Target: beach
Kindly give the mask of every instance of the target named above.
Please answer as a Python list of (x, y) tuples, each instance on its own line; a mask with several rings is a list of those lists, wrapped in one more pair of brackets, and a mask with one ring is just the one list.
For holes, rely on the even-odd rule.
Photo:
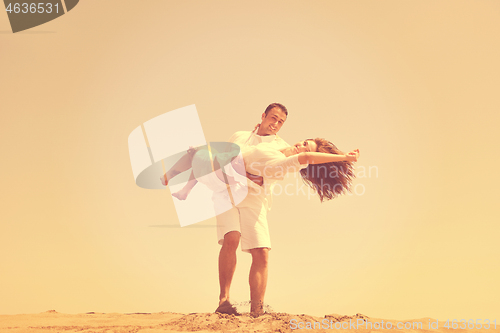
[(453, 329), (451, 321), (447, 329), (446, 322), (431, 318), (425, 318), (406, 320), (392, 320), (376, 318), (370, 318), (362, 314), (348, 315), (329, 314), (322, 317), (316, 317), (303, 314), (267, 313), (257, 318), (253, 318), (247, 313), (238, 316), (214, 313), (195, 313), (185, 314), (169, 312), (149, 313), (98, 313), (90, 312), (82, 314), (63, 314), (53, 310), (36, 314), (0, 315), (0, 332), (18, 333), (25, 332), (40, 333), (44, 332), (117, 333), (133, 332), (138, 333), (175, 332), (291, 332), (321, 332), (340, 331), (348, 333), (358, 332), (362, 333), (375, 331), (434, 332), (500, 332), (500, 327), (495, 328), (492, 322), (489, 328), (475, 329), (461, 329), (460, 325), (465, 323), (454, 323), (457, 328)]

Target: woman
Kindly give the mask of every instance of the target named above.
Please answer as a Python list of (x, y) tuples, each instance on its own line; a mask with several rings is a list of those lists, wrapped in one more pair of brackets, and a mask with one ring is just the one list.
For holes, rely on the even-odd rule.
[[(198, 180), (214, 191), (226, 190), (226, 184), (231, 185), (244, 182), (238, 180), (241, 176), (245, 176), (254, 181), (256, 176), (268, 179), (282, 180), (287, 172), (299, 170), (304, 182), (316, 191), (321, 202), (332, 199), (350, 190), (352, 179), (355, 178), (353, 164), (359, 158), (359, 150), (354, 150), (345, 155), (332, 143), (324, 139), (316, 138), (303, 141), (280, 151), (271, 148), (267, 143), (263, 143), (245, 148), (241, 154), (221, 153), (211, 153), (207, 150), (203, 150), (190, 148), (186, 154), (161, 178), (163, 185), (167, 185), (169, 180), (176, 175), (194, 166), (191, 177), (185, 187), (172, 195), (181, 200), (185, 199)], [(211, 161), (213, 161), (213, 172), (207, 172), (207, 169), (211, 169)], [(230, 168), (224, 168), (225, 165), (230, 165)]]

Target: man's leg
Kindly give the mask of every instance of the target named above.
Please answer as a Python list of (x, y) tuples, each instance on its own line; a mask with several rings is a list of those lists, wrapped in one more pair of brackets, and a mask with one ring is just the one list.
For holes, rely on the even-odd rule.
[(239, 244), (240, 238), (240, 231), (232, 231), (224, 234), (224, 241), (221, 249), (219, 255), (219, 278), (220, 288), (219, 305), (226, 301), (229, 301), (229, 293), (230, 287), (235, 270), (236, 264), (236, 251)]
[(255, 248), (250, 250), (252, 257), (252, 263), (250, 271), (249, 280), (250, 287), (251, 307), (251, 315), (258, 316), (264, 313), (263, 307), (268, 275), (268, 270), (269, 248)]
[(267, 216), (268, 207), (266, 197), (264, 191), (258, 192), (251, 192), (249, 189), (249, 193), (243, 202), (239, 210), (240, 214), (242, 236), (241, 241), (242, 251), (249, 252), (252, 256), (252, 262), (249, 277), (251, 305), (251, 316), (258, 316), (264, 313), (264, 297), (267, 285), (269, 253), (271, 246)]

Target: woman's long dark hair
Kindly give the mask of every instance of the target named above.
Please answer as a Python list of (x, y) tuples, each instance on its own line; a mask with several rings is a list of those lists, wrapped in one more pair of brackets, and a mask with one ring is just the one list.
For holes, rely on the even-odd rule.
[[(351, 190), (352, 181), (355, 177), (353, 163), (351, 162), (328, 162), (330, 163), (316, 164), (311, 164), (306, 168), (301, 170), (300, 173), (305, 184), (309, 186), (316, 191), (320, 198), (321, 202), (333, 199), (334, 198)], [(338, 149), (335, 145), (327, 140), (321, 138), (313, 139), (317, 145), (317, 150), (318, 152), (342, 155), (345, 154)]]

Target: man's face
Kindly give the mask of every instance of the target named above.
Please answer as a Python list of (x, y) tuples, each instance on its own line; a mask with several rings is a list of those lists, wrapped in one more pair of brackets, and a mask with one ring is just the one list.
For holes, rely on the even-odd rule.
[(271, 135), (275, 135), (280, 129), (286, 119), (286, 115), (280, 108), (276, 107), (268, 111), (267, 117), (265, 113), (262, 114), (262, 121), (257, 134), (263, 136)]

